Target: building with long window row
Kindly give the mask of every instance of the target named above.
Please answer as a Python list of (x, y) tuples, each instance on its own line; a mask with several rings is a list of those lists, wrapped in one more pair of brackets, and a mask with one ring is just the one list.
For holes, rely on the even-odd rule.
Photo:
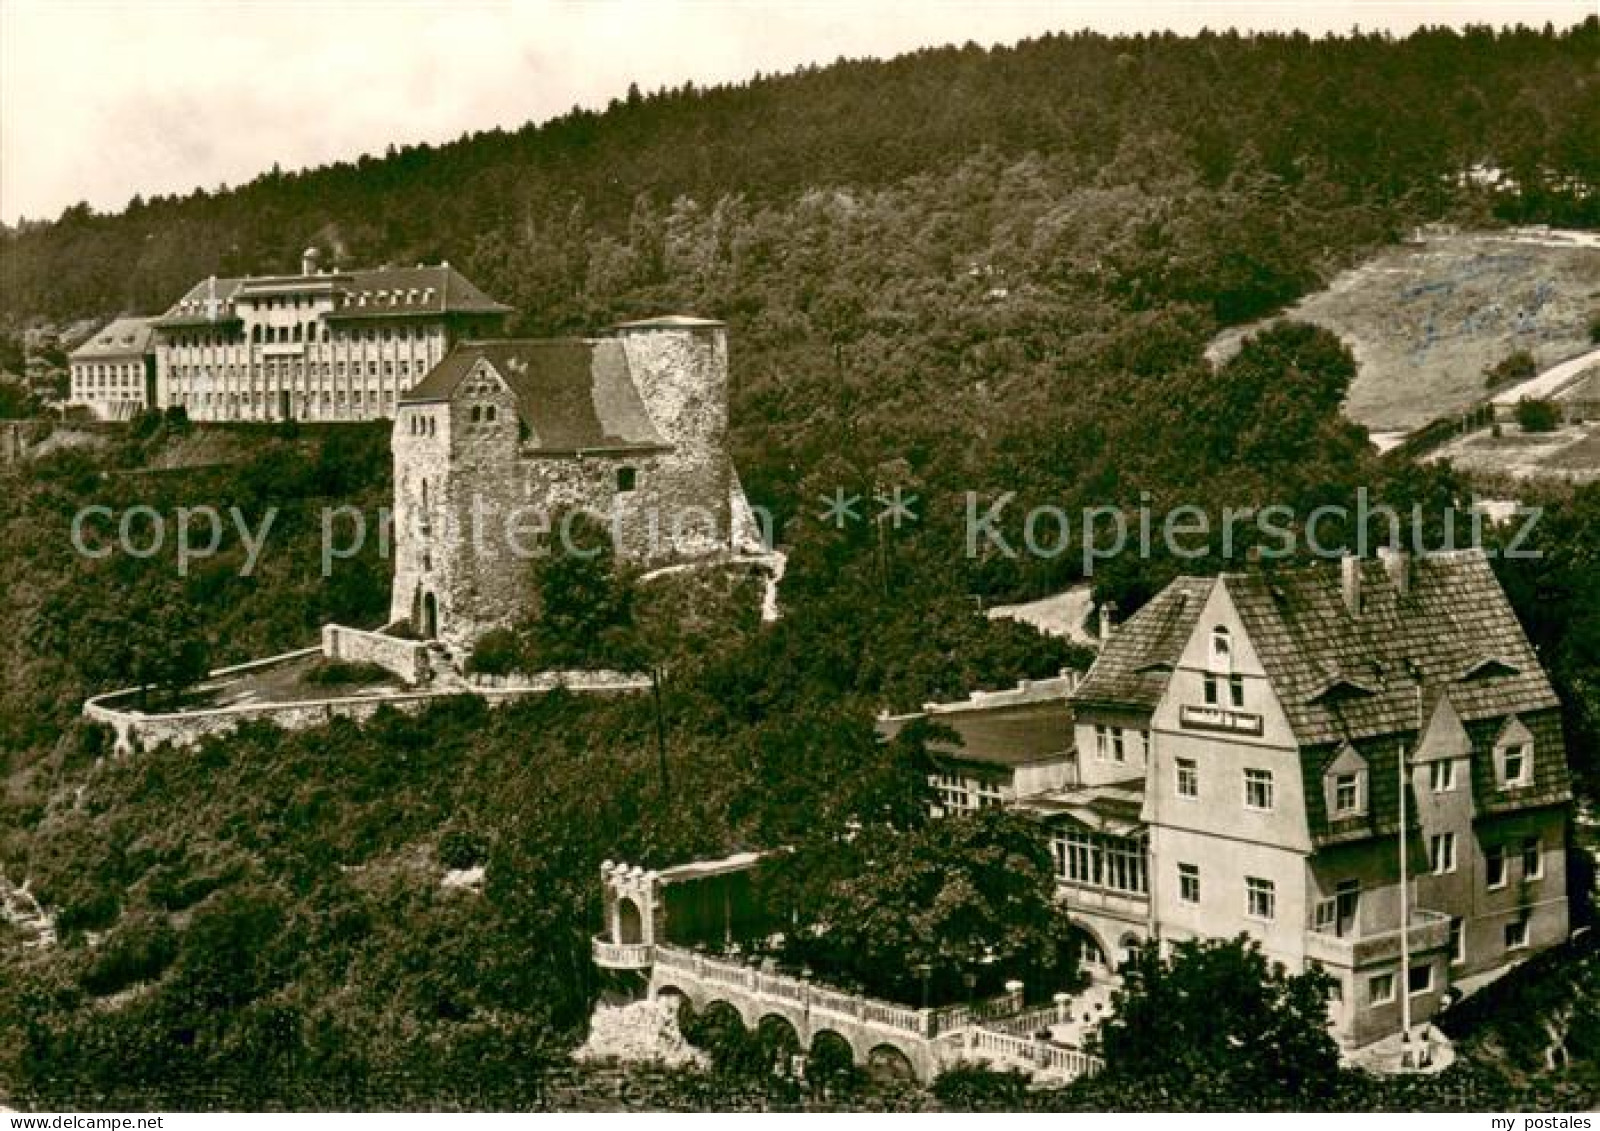
[(156, 403), (156, 348), (150, 318), (118, 317), (83, 341), (69, 356), (69, 389), (67, 404), (87, 409), (95, 418), (106, 420), (127, 420)]
[(438, 364), (457, 340), (498, 336), (511, 309), (486, 295), (448, 263), (342, 271), (321, 269), (315, 248), (306, 251), (299, 274), (204, 279), (155, 321), (157, 398), (161, 407), (183, 406), (191, 419), (211, 421), (356, 421), (395, 417), (400, 398)]

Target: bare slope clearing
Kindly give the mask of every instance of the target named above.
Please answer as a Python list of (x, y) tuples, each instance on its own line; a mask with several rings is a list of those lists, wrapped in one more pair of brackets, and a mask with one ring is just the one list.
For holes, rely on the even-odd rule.
[(1555, 478), (1584, 482), (1600, 477), (1600, 423), (1570, 424), (1547, 433), (1526, 433), (1512, 424), (1504, 424), (1498, 437), (1488, 430), (1481, 430), (1455, 440), (1431, 453), (1429, 460), (1448, 461), (1460, 470), (1488, 474), (1507, 474), (1520, 479)]
[[(1337, 277), (1328, 288), (1302, 299), (1284, 315), (1315, 323), (1338, 333), (1354, 351), (1360, 367), (1346, 405), (1347, 415), (1373, 432), (1410, 430), (1484, 398), (1484, 370), (1520, 348), (1531, 352), (1542, 370), (1587, 350), (1589, 321), (1600, 308), (1600, 238), (1594, 233), (1514, 230), (1436, 235), (1390, 250)], [(1214, 361), (1227, 357), (1258, 323), (1221, 334), (1208, 353)]]

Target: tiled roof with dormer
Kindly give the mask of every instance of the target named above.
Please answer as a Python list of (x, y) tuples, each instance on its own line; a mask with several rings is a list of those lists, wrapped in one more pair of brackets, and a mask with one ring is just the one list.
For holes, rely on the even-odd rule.
[(349, 281), (338, 288), (339, 303), (327, 317), (334, 320), (391, 318), (423, 315), (462, 314), (500, 315), (510, 313), (512, 308), (492, 299), (456, 269), (446, 264), (388, 267), (350, 271), (347, 276)]
[[(1391, 834), (1398, 828), (1399, 788), (1398, 758), (1416, 754), (1420, 736), (1444, 696), (1471, 739), (1471, 779), (1476, 812), (1492, 814), (1566, 802), (1570, 791), (1556, 697), (1485, 555), (1479, 550), (1410, 557), (1406, 586), (1398, 586), (1382, 561), (1360, 562), (1359, 612), (1347, 605), (1338, 565), (1253, 570), (1221, 577), (1301, 747), (1308, 824), (1320, 844)], [(1360, 815), (1334, 820), (1325, 810), (1323, 778), (1347, 744), (1368, 762), (1369, 802)], [(1536, 734), (1533, 780), (1525, 787), (1505, 790), (1493, 780), (1493, 740), (1509, 718), (1521, 718)]]
[(633, 379), (622, 343), (611, 339), (506, 339), (460, 343), (401, 399), (401, 404), (449, 401), (480, 363), (485, 363), (505, 382), (516, 398), (520, 417), (530, 433), (525, 447), (535, 451), (563, 453), (661, 449), (668, 446), (652, 422)]
[(1347, 608), (1338, 563), (1225, 574), (1221, 578), (1302, 747), (1417, 729), (1419, 685), (1425, 700), (1446, 690), (1463, 721), (1557, 708), (1558, 701), (1483, 552), (1471, 550), (1410, 557), (1409, 582), (1403, 593), (1380, 560), (1360, 562), (1360, 611)]
[(408, 267), (383, 266), (369, 269), (205, 279), (196, 284), (154, 322), (159, 329), (188, 329), (237, 321), (236, 300), (254, 297), (299, 294), (333, 296), (335, 305), (324, 316), (333, 321), (367, 320), (450, 315), (505, 315), (513, 309), (489, 297), (449, 263)]
[(1114, 631), (1072, 696), (1073, 704), (1127, 708), (1148, 711), (1156, 706), (1214, 584), (1214, 579), (1184, 576), (1176, 579)]
[(145, 317), (122, 317), (114, 320), (88, 338), (69, 354), (72, 360), (90, 360), (104, 358), (140, 357), (151, 350), (152, 319)]

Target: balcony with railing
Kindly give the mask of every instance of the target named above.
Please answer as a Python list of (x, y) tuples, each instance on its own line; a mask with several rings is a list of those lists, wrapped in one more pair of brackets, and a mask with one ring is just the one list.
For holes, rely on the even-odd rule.
[[(1332, 924), (1311, 929), (1306, 936), (1306, 955), (1308, 959), (1347, 968), (1357, 968), (1399, 959), (1401, 933), (1398, 927), (1374, 931), (1349, 926), (1342, 930)], [(1408, 949), (1413, 956), (1448, 947), (1450, 937), (1450, 916), (1441, 912), (1414, 908), (1410, 913)]]
[(592, 938), (592, 959), (596, 966), (606, 969), (621, 970), (641, 970), (650, 968), (654, 961), (654, 947), (645, 943), (616, 943), (599, 936)]

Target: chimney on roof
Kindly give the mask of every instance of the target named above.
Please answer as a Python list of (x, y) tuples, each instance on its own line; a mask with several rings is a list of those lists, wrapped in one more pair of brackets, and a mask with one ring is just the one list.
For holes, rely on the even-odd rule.
[(1379, 547), (1378, 554), (1391, 583), (1399, 595), (1404, 596), (1409, 594), (1411, 575), (1411, 564), (1410, 555), (1401, 548), (1391, 547)]
[(302, 256), (301, 274), (305, 276), (317, 275), (320, 253), (314, 245), (305, 249)]
[(1099, 619), (1098, 637), (1101, 643), (1107, 642), (1111, 637), (1113, 630), (1113, 621), (1116, 608), (1116, 602), (1108, 600), (1101, 604), (1098, 611)]
[(1362, 560), (1353, 554), (1346, 553), (1341, 559), (1341, 592), (1345, 606), (1351, 616), (1360, 616), (1362, 612)]

